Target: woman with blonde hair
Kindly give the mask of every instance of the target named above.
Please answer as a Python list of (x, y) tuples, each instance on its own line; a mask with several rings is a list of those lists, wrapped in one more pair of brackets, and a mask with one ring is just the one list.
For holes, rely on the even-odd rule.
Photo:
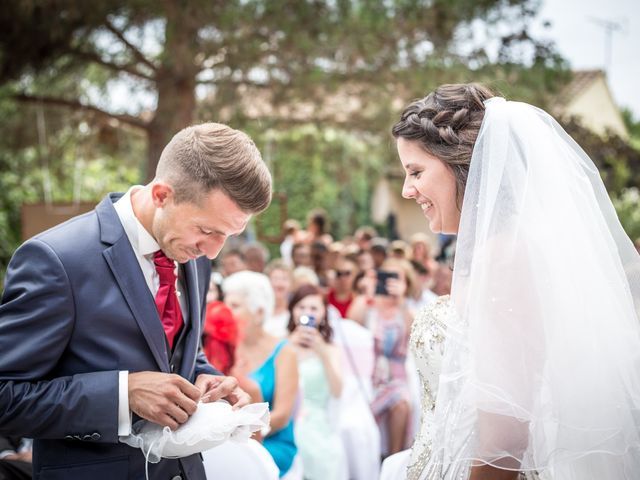
[(411, 312), (407, 308), (406, 300), (415, 286), (413, 269), (407, 260), (392, 258), (388, 258), (378, 272), (370, 271), (365, 274), (364, 283), (365, 293), (354, 300), (348, 312), (348, 317), (369, 328), (374, 336), (375, 362), (373, 378), (374, 398), (371, 407), (378, 423), (387, 434), (387, 445), (382, 448), (388, 455), (400, 451), (407, 445), (410, 434), (412, 399), (406, 367), (409, 333), (412, 320)]

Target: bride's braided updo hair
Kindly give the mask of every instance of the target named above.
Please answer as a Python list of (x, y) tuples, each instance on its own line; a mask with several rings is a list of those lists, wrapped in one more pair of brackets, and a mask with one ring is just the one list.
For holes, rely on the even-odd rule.
[(464, 192), (473, 149), (484, 115), (485, 108), (483, 102), (495, 95), (489, 88), (477, 83), (468, 84), (450, 84), (442, 85), (423, 99), (417, 100), (408, 105), (402, 113), (400, 120), (391, 128), (394, 137), (418, 142), (426, 152), (444, 162), (452, 171), (456, 179), (458, 197), (460, 201)]

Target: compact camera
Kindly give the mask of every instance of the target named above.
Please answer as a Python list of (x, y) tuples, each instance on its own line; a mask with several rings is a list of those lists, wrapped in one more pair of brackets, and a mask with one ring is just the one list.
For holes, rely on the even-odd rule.
[(314, 316), (310, 315), (302, 315), (299, 320), (300, 325), (315, 328), (316, 324), (316, 320)]
[(399, 278), (398, 273), (389, 271), (379, 270), (377, 273), (377, 281), (375, 293), (377, 295), (383, 295), (387, 296), (390, 295), (386, 287), (386, 283), (387, 279), (391, 278), (395, 278), (395, 279)]

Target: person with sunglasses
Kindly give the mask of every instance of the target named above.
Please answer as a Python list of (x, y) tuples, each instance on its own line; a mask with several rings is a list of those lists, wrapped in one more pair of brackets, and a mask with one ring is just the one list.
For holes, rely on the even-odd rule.
[(333, 280), (332, 285), (327, 294), (327, 298), (329, 305), (333, 306), (339, 313), (341, 318), (347, 318), (347, 312), (354, 298), (353, 287), (354, 280), (358, 272), (357, 264), (352, 259), (342, 256), (335, 262), (335, 276)]

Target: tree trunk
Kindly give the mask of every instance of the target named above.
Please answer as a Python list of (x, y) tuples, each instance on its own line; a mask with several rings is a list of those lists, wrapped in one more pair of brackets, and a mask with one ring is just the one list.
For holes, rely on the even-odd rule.
[(158, 69), (156, 81), (158, 97), (157, 106), (154, 116), (148, 127), (148, 147), (146, 176), (148, 180), (153, 179), (158, 161), (165, 146), (175, 133), (192, 124), (196, 108), (195, 88), (198, 68), (195, 64), (197, 28), (193, 19), (190, 15), (196, 15), (187, 7), (181, 6), (177, 3), (170, 0), (165, 2), (166, 18), (165, 46), (160, 68)]

